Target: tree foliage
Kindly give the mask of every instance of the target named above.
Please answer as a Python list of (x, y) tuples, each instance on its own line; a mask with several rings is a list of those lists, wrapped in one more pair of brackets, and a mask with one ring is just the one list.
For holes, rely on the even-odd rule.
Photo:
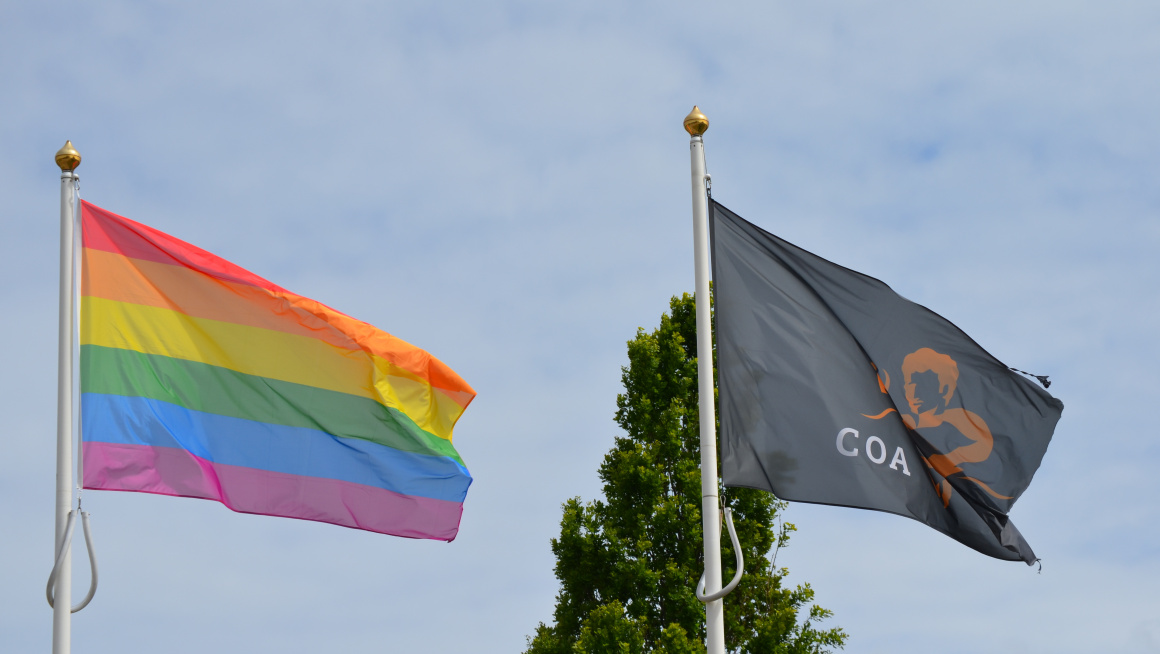
[[(551, 540), (560, 587), (552, 626), (540, 622), (525, 654), (636, 653), (694, 654), (704, 652), (704, 609), (693, 593), (703, 568), (694, 298), (688, 294), (671, 299), (670, 313), (662, 316), (660, 326), (650, 334), (641, 329), (628, 344), (629, 365), (621, 369), (624, 392), (617, 399), (616, 421), (624, 431), (599, 468), (605, 499), (583, 503), (576, 497), (564, 503), (560, 537)], [(794, 526), (777, 520), (783, 505), (766, 492), (732, 488), (723, 494), (725, 505), (731, 507), (746, 563), (745, 577), (725, 601), (726, 647), (732, 653), (812, 654), (843, 647), (847, 635), (840, 629), (818, 627), (832, 612), (812, 604), (814, 593), (807, 583), (791, 588), (782, 585), (787, 569), (775, 567), (776, 552), (787, 543)], [(727, 535), (723, 543), (724, 578), (731, 578), (734, 555)]]

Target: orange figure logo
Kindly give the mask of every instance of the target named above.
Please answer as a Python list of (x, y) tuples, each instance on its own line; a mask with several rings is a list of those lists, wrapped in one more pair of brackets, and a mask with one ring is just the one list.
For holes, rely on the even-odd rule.
[[(943, 478), (934, 485), (945, 507), (949, 505), (952, 488), (947, 478), (955, 476), (975, 484), (992, 496), (999, 499), (1013, 499), (997, 493), (982, 481), (966, 475), (959, 465), (985, 461), (991, 454), (993, 447), (993, 436), (985, 421), (978, 414), (963, 408), (949, 406), (955, 393), (959, 374), (957, 364), (951, 357), (928, 348), (920, 348), (905, 357), (902, 364), (905, 395), (910, 413), (901, 415), (903, 422), (912, 430), (921, 433), (926, 430), (948, 425), (954, 428), (971, 442), (944, 453), (938, 453), (922, 459)], [(885, 393), (889, 385), (889, 375), (880, 370), (878, 377), (880, 389)], [(867, 417), (881, 418), (894, 409), (890, 409), (878, 415)]]

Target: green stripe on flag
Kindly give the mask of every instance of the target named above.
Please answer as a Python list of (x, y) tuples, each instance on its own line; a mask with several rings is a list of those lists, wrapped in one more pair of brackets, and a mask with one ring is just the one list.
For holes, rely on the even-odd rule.
[(203, 363), (95, 345), (81, 345), (81, 393), (98, 393), (142, 397), (168, 402), (198, 411), (274, 424), (321, 430), (338, 437), (363, 439), (407, 452), (449, 457), (464, 465), (451, 442), (422, 430), (405, 414), (367, 398), (310, 386), (251, 375)]

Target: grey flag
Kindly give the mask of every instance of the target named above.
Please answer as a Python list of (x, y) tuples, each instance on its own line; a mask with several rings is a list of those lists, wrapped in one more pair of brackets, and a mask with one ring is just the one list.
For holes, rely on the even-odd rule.
[(764, 489), (786, 500), (878, 510), (914, 518), (981, 552), (1000, 559), (1034, 562), (1036, 555), (1006, 515), (1039, 466), (1064, 406), (1059, 400), (1001, 363), (945, 318), (898, 295), (882, 282), (820, 258), (752, 225), (716, 202), (711, 202), (713, 267), (719, 376), (720, 434), (724, 485)]

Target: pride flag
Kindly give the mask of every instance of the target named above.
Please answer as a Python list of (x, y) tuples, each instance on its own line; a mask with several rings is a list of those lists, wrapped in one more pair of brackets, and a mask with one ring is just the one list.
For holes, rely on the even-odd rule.
[(428, 353), (363, 322), (284, 289), (210, 253), (151, 228), (82, 201), (82, 264), (80, 332), (84, 488), (143, 492), (218, 500), (234, 511), (319, 521), (405, 537), (453, 540), (457, 534), (464, 498), (472, 479), (452, 443), (452, 428), (476, 393), (456, 373)]

